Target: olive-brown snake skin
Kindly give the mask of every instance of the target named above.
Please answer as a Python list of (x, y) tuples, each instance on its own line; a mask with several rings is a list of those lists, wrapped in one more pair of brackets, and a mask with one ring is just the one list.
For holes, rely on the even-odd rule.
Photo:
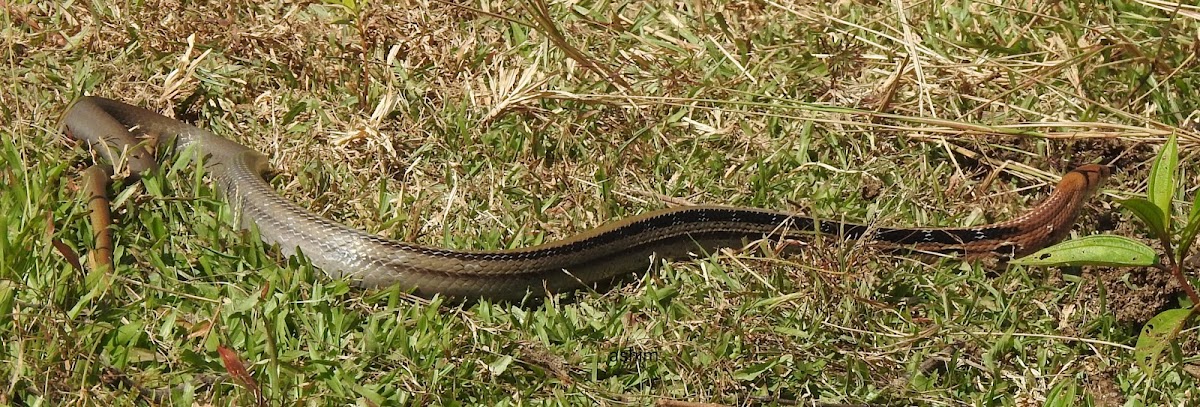
[(814, 219), (777, 211), (738, 207), (696, 206), (665, 209), (616, 221), (567, 238), (532, 247), (497, 251), (461, 251), (426, 247), (386, 239), (327, 220), (279, 196), (262, 176), (267, 167), (266, 156), (207, 131), (135, 106), (99, 97), (83, 97), (62, 118), (68, 134), (89, 144), (110, 160), (122, 156), (133, 173), (154, 167), (153, 155), (138, 136), (155, 135), (161, 140), (174, 139), (176, 148), (194, 147), (205, 156), (205, 166), (243, 221), (243, 226), (256, 225), (264, 242), (278, 245), (287, 256), (300, 251), (333, 278), (348, 277), (367, 287), (398, 285), (424, 298), (439, 295), (461, 300), (485, 299), (515, 301), (605, 284), (616, 278), (648, 270), (658, 258), (678, 258), (728, 247), (741, 247), (745, 242), (763, 238), (786, 239), (803, 234), (821, 233), (852, 238), (865, 238), (890, 248), (981, 256), (1022, 256), (1054, 243), (1067, 236), (1084, 203), (1110, 174), (1104, 165), (1087, 164), (1065, 174), (1052, 195), (1026, 214), (1006, 222), (967, 228), (876, 228)]

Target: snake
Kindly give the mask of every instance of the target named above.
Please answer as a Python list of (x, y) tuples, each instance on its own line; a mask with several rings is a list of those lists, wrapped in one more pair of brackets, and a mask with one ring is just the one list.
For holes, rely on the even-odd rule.
[(101, 97), (89, 96), (76, 100), (62, 116), (62, 128), (68, 136), (86, 143), (107, 161), (123, 163), (134, 176), (157, 167), (152, 141), (173, 146), (176, 150), (193, 149), (201, 156), (205, 170), (240, 220), (234, 221), (243, 229), (257, 228), (261, 240), (288, 256), (301, 254), (332, 278), (345, 278), (364, 288), (399, 287), (424, 299), (440, 296), (454, 300), (524, 301), (608, 285), (621, 279), (646, 272), (665, 260), (681, 259), (726, 248), (740, 248), (754, 241), (791, 242), (804, 236), (825, 235), (864, 240), (875, 246), (912, 252), (939, 253), (975, 258), (985, 257), (1012, 258), (1029, 254), (1066, 238), (1087, 201), (1111, 174), (1108, 166), (1088, 163), (1063, 174), (1052, 194), (1031, 209), (1010, 220), (973, 227), (891, 228), (819, 219), (788, 212), (748, 207), (718, 206), (684, 206), (662, 209), (616, 220), (562, 239), (527, 247), (503, 250), (453, 250), (388, 239), (329, 220), (282, 197), (266, 179), (270, 169), (267, 157), (250, 148), (197, 127), (144, 108)]

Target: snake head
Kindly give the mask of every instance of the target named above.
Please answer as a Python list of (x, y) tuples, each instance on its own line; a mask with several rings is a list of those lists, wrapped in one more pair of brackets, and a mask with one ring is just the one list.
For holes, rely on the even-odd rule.
[(1071, 171), (1071, 173), (1078, 174), (1079, 180), (1082, 184), (1083, 189), (1089, 196), (1097, 192), (1101, 186), (1111, 174), (1111, 167), (1100, 164), (1086, 164)]

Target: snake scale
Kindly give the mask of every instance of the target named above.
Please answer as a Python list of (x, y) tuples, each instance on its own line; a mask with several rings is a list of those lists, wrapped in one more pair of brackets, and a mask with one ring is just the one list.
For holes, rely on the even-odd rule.
[(100, 97), (84, 97), (75, 102), (62, 117), (67, 135), (86, 142), (107, 159), (124, 159), (133, 174), (155, 167), (154, 156), (141, 138), (147, 135), (174, 142), (176, 149), (195, 148), (204, 156), (205, 167), (241, 218), (243, 227), (257, 226), (262, 239), (290, 256), (300, 252), (333, 278), (347, 277), (366, 287), (398, 285), (421, 297), (440, 295), (454, 299), (519, 301), (606, 284), (623, 276), (646, 271), (660, 258), (673, 259), (726, 247), (740, 247), (747, 241), (765, 238), (779, 240), (815, 233), (871, 240), (874, 244), (902, 250), (961, 254), (970, 257), (1007, 257), (1024, 255), (1059, 241), (1068, 234), (1086, 200), (1095, 193), (1111, 171), (1106, 166), (1088, 163), (1065, 174), (1051, 195), (1027, 213), (1009, 221), (967, 228), (874, 228), (856, 224), (819, 220), (790, 213), (754, 208), (714, 206), (688, 206), (655, 211), (615, 221), (567, 238), (531, 247), (494, 251), (463, 251), (429, 247), (389, 240), (330, 221), (281, 197), (262, 176), (268, 168), (266, 156), (210, 132), (139, 107)]

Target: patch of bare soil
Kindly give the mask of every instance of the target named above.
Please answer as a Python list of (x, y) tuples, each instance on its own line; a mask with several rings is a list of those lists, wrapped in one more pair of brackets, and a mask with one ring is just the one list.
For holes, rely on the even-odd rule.
[(1124, 397), (1121, 392), (1119, 387), (1111, 373), (1094, 373), (1089, 375), (1088, 380), (1085, 385), (1086, 390), (1091, 396), (1096, 407), (1116, 407), (1124, 404)]
[[(1148, 168), (1147, 163), (1152, 162), (1156, 152), (1154, 144), (1133, 142), (1112, 138), (1084, 138), (1069, 140), (1056, 140), (1045, 147), (1049, 149), (1044, 156), (1032, 159), (1027, 152), (1041, 150), (1038, 139), (1026, 137), (1016, 137), (990, 136), (978, 140), (965, 147), (987, 158), (993, 163), (1008, 161), (1025, 163), (1033, 167), (1051, 169), (1064, 172), (1086, 163), (1102, 163), (1112, 166), (1115, 173), (1131, 173), (1129, 175), (1139, 175)], [(977, 162), (969, 157), (963, 157), (968, 165)]]
[(1097, 162), (1111, 165), (1117, 171), (1131, 171), (1153, 161), (1157, 151), (1154, 145), (1146, 143), (1131, 143), (1127, 141), (1109, 138), (1089, 138), (1059, 143), (1058, 145), (1061, 151), (1057, 153), (1064, 157), (1070, 157), (1074, 164)]
[[(1166, 309), (1174, 303), (1176, 296), (1183, 290), (1174, 278), (1167, 272), (1150, 268), (1135, 269), (1121, 268), (1091, 268), (1084, 273), (1085, 280), (1096, 284), (1093, 290), (1104, 290), (1108, 310), (1122, 323), (1142, 324), (1161, 311)], [(1094, 305), (1099, 306), (1099, 291), (1092, 295)]]

